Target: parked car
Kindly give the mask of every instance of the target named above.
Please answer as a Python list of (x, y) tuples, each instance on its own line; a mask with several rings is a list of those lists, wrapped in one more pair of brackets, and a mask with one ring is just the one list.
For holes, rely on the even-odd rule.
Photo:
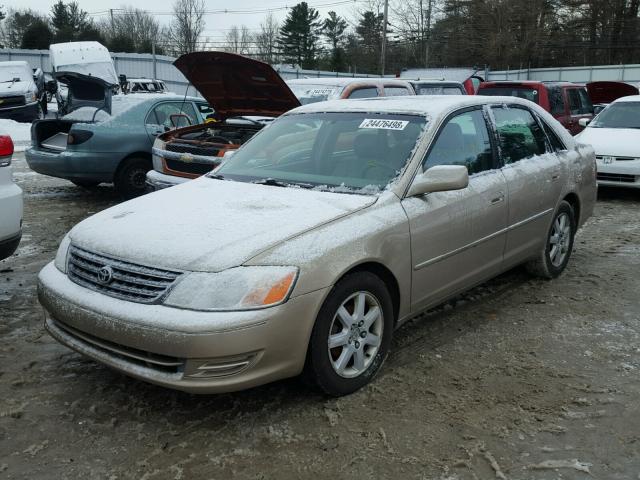
[(414, 89), (416, 95), (466, 95), (468, 94), (462, 82), (450, 81), (442, 79), (419, 79), (410, 81), (410, 82)]
[(21, 189), (13, 183), (11, 171), (11, 160), (14, 149), (14, 145), (10, 136), (0, 134), (0, 260), (4, 259), (12, 255), (15, 251), (20, 243), (22, 227), (23, 201)]
[[(81, 187), (91, 188), (101, 183), (113, 183), (117, 191), (124, 197), (131, 197), (145, 192), (146, 172), (152, 168), (151, 149), (156, 136), (174, 128), (201, 123), (210, 109), (202, 99), (166, 94), (159, 95), (137, 94), (110, 96), (110, 86), (100, 80), (69, 73), (75, 77), (70, 83), (68, 108), (72, 108), (71, 112), (57, 119), (47, 119), (34, 122), (31, 129), (32, 145), (26, 152), (26, 160), (31, 169), (42, 174), (66, 179)], [(81, 86), (93, 85), (95, 93), (100, 87), (104, 93), (101, 101), (95, 97), (86, 101)]]
[(153, 148), (153, 169), (147, 175), (147, 184), (152, 191), (180, 184), (209, 172), (221, 163), (224, 157), (249, 140), (275, 117), (303, 103), (310, 103), (331, 98), (359, 98), (396, 95), (415, 95), (409, 82), (391, 79), (361, 78), (339, 78), (290, 80), (287, 84), (269, 64), (238, 55), (224, 52), (197, 52), (184, 55), (176, 60), (174, 64), (205, 98), (215, 111), (215, 122), (177, 130), (159, 136)]
[(569, 133), (538, 105), (515, 98), (453, 96), (332, 101), (307, 105), (285, 113), (247, 143), (215, 171), (196, 180), (107, 209), (81, 222), (63, 239), (55, 259), (39, 273), (38, 296), (47, 313), (45, 326), (54, 338), (77, 351), (136, 378), (189, 392), (210, 393), (242, 389), (306, 372), (327, 394), (349, 394), (371, 381), (388, 353), (394, 329), (413, 316), (515, 265), (526, 263), (533, 272), (547, 279), (559, 276), (569, 261), (576, 231), (592, 213), (596, 196), (594, 152), (588, 147), (578, 148)]
[(311, 78), (286, 80), (286, 83), (302, 105), (317, 102), (338, 99), (370, 98), (379, 97), (416, 95), (409, 81), (384, 78), (361, 78), (339, 77), (329, 77), (327, 78)]
[(575, 138), (579, 142), (592, 145), (595, 150), (597, 162), (597, 181), (599, 185), (623, 187), (640, 188), (640, 95), (621, 97), (610, 104), (590, 122), (586, 120), (580, 120), (586, 128)]
[(637, 87), (624, 82), (612, 81), (597, 81), (593, 82), (588, 82), (586, 85), (587, 92), (594, 106), (594, 115), (596, 115), (602, 111), (608, 104), (619, 98), (626, 96), (638, 95), (640, 93)]
[(127, 93), (168, 93), (165, 83), (161, 80), (145, 78), (128, 78), (122, 74), (120, 80), (120, 85), (122, 92)]
[(567, 82), (510, 81), (497, 81), (480, 83), (477, 95), (512, 96), (526, 99), (538, 104), (553, 115), (571, 134), (575, 135), (581, 131), (583, 127), (579, 123), (579, 119), (592, 119), (594, 114), (594, 108), (584, 86)]
[(476, 92), (480, 83), (484, 81), (484, 78), (478, 74), (477, 68), (470, 68), (463, 67), (461, 68), (418, 68), (404, 69), (396, 75), (398, 78), (406, 80), (425, 79), (438, 79), (442, 81), (448, 81), (462, 84), (465, 90), (468, 95), (474, 95)]
[(32, 70), (28, 63), (24, 61), (9, 61), (0, 63), (0, 118), (6, 118), (24, 122), (29, 122), (42, 117), (46, 110), (46, 93), (44, 75), (40, 69)]

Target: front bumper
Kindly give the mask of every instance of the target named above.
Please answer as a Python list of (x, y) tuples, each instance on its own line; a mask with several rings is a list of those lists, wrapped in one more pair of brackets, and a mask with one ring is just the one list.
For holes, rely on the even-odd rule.
[(40, 174), (71, 180), (83, 180), (109, 183), (113, 181), (113, 177), (120, 158), (115, 158), (112, 153), (70, 151), (56, 152), (32, 147), (25, 150), (25, 158), (30, 168)]
[(4, 108), (0, 108), (0, 118), (11, 119), (16, 121), (20, 121), (31, 122), (39, 117), (39, 102), (33, 102), (24, 105), (20, 105), (15, 107)]
[(103, 295), (77, 285), (51, 263), (40, 272), (38, 284), (38, 297), (46, 312), (45, 326), (51, 335), (64, 345), (130, 376), (163, 386), (193, 393), (219, 393), (240, 390), (299, 374), (304, 366), (307, 346), (315, 319), (326, 294), (327, 288), (293, 298), (284, 304), (263, 310), (236, 312), (201, 312), (156, 305), (147, 305), (120, 300)]
[(603, 186), (611, 186), (633, 188), (640, 188), (640, 160), (614, 160), (609, 163), (604, 163), (604, 159), (597, 158), (597, 184)]
[(0, 240), (0, 260), (7, 258), (13, 254), (17, 249), (19, 245), (22, 236), (21, 232), (16, 235), (4, 240)]
[(186, 182), (192, 180), (191, 178), (180, 177), (176, 176), (168, 175), (162, 173), (155, 170), (151, 170), (147, 172), (146, 183), (149, 188), (154, 191), (159, 190), (181, 184)]

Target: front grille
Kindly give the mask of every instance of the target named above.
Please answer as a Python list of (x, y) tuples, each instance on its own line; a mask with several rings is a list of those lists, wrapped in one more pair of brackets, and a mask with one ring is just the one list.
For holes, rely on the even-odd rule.
[(165, 159), (166, 167), (171, 170), (178, 172), (191, 174), (198, 175), (203, 175), (212, 171), (216, 167), (218, 166), (220, 162), (209, 164), (200, 163), (194, 162), (184, 162), (175, 160)]
[(206, 156), (215, 157), (219, 155), (221, 148), (217, 148), (210, 146), (198, 146), (189, 144), (179, 143), (167, 143), (165, 147), (167, 151), (179, 153), (189, 153), (189, 154)]
[(176, 374), (182, 372), (184, 368), (184, 360), (174, 357), (157, 354), (112, 342), (78, 330), (54, 319), (50, 321), (59, 329), (71, 337), (77, 342), (86, 346), (133, 364), (149, 368), (164, 373)]
[(100, 255), (72, 246), (69, 253), (68, 266), (68, 276), (74, 282), (86, 288), (114, 297), (138, 303), (154, 303), (161, 298), (180, 275), (180, 272), (172, 271), (139, 265)]
[(22, 95), (18, 96), (0, 97), (0, 109), (5, 108), (10, 108), (25, 105), (25, 97)]
[(597, 173), (597, 180), (605, 181), (620, 182), (631, 183), (635, 183), (636, 179), (636, 175), (625, 174), (603, 173)]

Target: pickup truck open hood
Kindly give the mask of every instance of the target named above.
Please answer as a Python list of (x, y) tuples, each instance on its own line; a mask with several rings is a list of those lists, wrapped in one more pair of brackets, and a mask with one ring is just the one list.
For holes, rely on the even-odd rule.
[(299, 101), (276, 71), (266, 63), (232, 53), (212, 51), (214, 52), (195, 52), (182, 55), (173, 63), (189, 81), (203, 96), (215, 111), (216, 118), (223, 120), (230, 117), (251, 115), (278, 116), (301, 105)]
[(79, 108), (88, 106), (104, 110), (111, 115), (111, 101), (114, 85), (100, 78), (75, 72), (63, 72), (54, 72), (53, 75), (58, 82), (67, 85), (68, 89), (68, 96), (66, 101), (64, 114), (67, 114)]
[(595, 104), (599, 103), (608, 104), (621, 97), (632, 95), (638, 95), (638, 88), (623, 82), (609, 81), (598, 81), (586, 83), (586, 87), (591, 101)]

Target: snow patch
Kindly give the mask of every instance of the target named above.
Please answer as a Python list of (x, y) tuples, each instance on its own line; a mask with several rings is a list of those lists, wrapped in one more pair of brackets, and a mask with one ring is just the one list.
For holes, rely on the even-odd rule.
[(0, 119), (0, 135), (9, 135), (12, 139), (16, 151), (18, 152), (23, 151), (30, 145), (31, 139), (30, 135), (31, 123), (22, 123), (7, 119)]

